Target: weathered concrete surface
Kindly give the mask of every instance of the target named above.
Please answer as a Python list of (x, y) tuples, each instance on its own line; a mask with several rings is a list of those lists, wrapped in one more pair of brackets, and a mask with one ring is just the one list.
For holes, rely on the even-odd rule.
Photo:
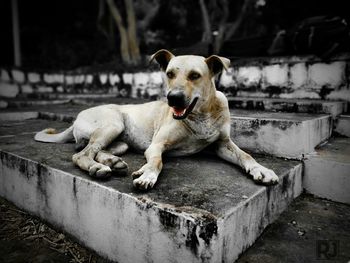
[(336, 122), (334, 131), (339, 134), (343, 136), (350, 137), (350, 115), (340, 115)]
[(268, 111), (277, 111), (299, 113), (327, 114), (331, 114), (334, 118), (346, 111), (347, 107), (347, 103), (343, 101), (332, 101), (318, 100), (286, 99), (270, 98), (248, 97), (228, 97), (229, 104), (230, 108), (235, 109), (240, 109)]
[(332, 138), (328, 143), (317, 149), (315, 153), (307, 155), (307, 157), (304, 161), (305, 167), (303, 182), (304, 187), (308, 192), (321, 197), (336, 201), (350, 204), (350, 138)]
[(301, 158), (304, 154), (313, 152), (315, 147), (330, 137), (332, 128), (332, 117), (327, 115), (284, 113), (262, 112), (256, 112), (240, 110), (231, 110), (231, 136), (236, 144), (242, 148), (257, 153), (261, 153), (283, 157)]
[[(0, 194), (18, 206), (48, 221), (76, 237), (80, 242), (108, 258), (122, 262), (231, 262), (237, 258), (240, 253), (250, 246), (268, 224), (274, 220), (302, 190), (301, 181), (302, 167), (299, 162), (269, 158), (257, 157), (258, 161), (275, 170), (281, 179), (279, 184), (268, 188), (254, 184), (239, 168), (218, 159), (209, 153), (186, 158), (166, 158), (163, 171), (155, 188), (147, 192), (141, 192), (133, 189), (131, 178), (116, 176), (104, 181), (97, 181), (90, 178), (83, 172), (72, 165), (71, 158), (74, 150), (74, 144), (49, 144), (34, 142), (32, 134), (21, 134), (25, 132), (33, 132), (47, 127), (60, 128), (67, 127), (69, 123), (55, 122), (44, 120), (25, 120), (1, 123), (0, 132), (0, 172)], [(123, 158), (129, 163), (130, 171), (137, 170), (144, 162), (143, 156), (130, 153)]]
[[(312, 197), (312, 196), (303, 194), (293, 202), (289, 208), (266, 230), (251, 248), (241, 255), (237, 263), (259, 263), (263, 262), (276, 263), (296, 263), (303, 262), (307, 263), (322, 262), (342, 263), (350, 261), (350, 207), (347, 205), (333, 202)], [(319, 241), (323, 247), (316, 248)], [(335, 251), (334, 248), (335, 243), (337, 245)], [(326, 240), (330, 240), (329, 244)]]

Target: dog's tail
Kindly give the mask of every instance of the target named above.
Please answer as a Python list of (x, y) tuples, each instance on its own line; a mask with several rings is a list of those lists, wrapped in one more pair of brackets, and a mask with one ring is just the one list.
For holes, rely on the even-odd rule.
[(36, 141), (54, 143), (63, 143), (71, 141), (73, 141), (74, 138), (73, 133), (73, 125), (60, 133), (57, 133), (55, 129), (51, 128), (44, 129), (44, 130), (37, 133), (36, 134), (34, 138)]

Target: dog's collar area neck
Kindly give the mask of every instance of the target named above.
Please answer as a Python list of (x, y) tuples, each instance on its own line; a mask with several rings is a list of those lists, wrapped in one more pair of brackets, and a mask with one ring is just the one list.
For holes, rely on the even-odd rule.
[(184, 119), (191, 113), (195, 106), (198, 100), (198, 98), (197, 96), (187, 108), (171, 107), (173, 111), (173, 118), (177, 120), (182, 120)]

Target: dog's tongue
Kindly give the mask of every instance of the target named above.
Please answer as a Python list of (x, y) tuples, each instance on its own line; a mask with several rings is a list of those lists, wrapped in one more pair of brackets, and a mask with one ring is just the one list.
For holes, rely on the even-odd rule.
[(181, 116), (184, 115), (184, 114), (186, 110), (186, 108), (183, 108), (173, 107), (174, 114), (177, 116)]

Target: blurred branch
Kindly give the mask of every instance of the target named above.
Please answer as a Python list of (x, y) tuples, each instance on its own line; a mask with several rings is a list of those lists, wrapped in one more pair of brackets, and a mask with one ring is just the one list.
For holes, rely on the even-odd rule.
[(138, 26), (140, 30), (140, 31), (144, 31), (149, 25), (157, 14), (160, 8), (160, 1), (144, 1), (149, 4), (147, 6), (147, 10), (145, 13), (145, 17), (141, 20), (139, 22)]
[(254, 0), (244, 0), (241, 10), (237, 18), (230, 26), (231, 27), (226, 30), (225, 39), (226, 41), (236, 34), (243, 21), (244, 17), (245, 17), (249, 6)]
[(99, 31), (103, 33), (107, 38), (108, 36), (108, 35), (106, 31), (102, 25), (102, 20), (105, 14), (105, 9), (104, 0), (99, 0), (98, 7), (98, 12), (96, 24)]
[(227, 25), (227, 20), (229, 16), (229, 8), (227, 0), (222, 0), (220, 1), (222, 12), (221, 18), (219, 23), (217, 35), (215, 39), (214, 48), (214, 53), (219, 53), (223, 44), (225, 36)]

